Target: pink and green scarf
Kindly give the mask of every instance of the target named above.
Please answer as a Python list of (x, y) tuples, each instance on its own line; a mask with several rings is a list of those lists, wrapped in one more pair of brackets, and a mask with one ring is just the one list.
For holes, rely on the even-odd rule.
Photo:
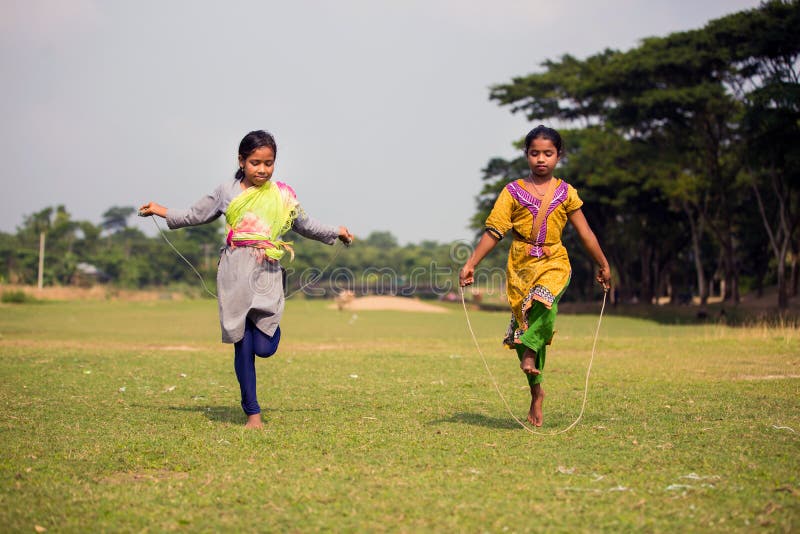
[(288, 250), (293, 260), (294, 254), (291, 243), (280, 239), (291, 227), (299, 212), (299, 205), (294, 190), (285, 183), (268, 181), (261, 186), (252, 186), (245, 190), (231, 201), (226, 212), (226, 218), (228, 231), (227, 244), (233, 247), (250, 247), (263, 250), (263, 256), (272, 261), (279, 261)]

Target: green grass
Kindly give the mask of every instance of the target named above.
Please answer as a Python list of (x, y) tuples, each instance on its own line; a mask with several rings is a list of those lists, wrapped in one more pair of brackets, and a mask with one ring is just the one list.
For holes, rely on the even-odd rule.
[[(266, 431), (244, 431), (230, 345), (221, 345), (214, 301), (137, 303), (83, 302), (1, 305), (0, 315), (0, 531), (31, 532), (37, 525), (51, 532), (102, 531), (463, 531), (474, 532), (679, 531), (797, 531), (800, 527), (800, 433), (800, 391), (800, 333), (795, 329), (671, 326), (637, 319), (605, 318), (592, 374), (586, 413), (576, 429), (555, 437), (531, 436), (508, 416), (475, 350), (459, 306), (444, 315), (391, 312), (337, 312), (316, 301), (289, 301), (282, 326), (284, 340), (276, 357), (258, 361), (259, 397), (266, 420)], [(545, 431), (567, 427), (578, 415), (597, 316), (560, 316), (546, 371)], [(471, 312), (472, 323), (502, 391), (521, 418), (530, 400), (514, 354), (498, 346), (508, 318), (506, 313)]]

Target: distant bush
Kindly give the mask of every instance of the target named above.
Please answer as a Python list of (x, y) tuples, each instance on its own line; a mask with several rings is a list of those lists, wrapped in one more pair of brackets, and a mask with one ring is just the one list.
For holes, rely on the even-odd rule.
[(0, 302), (5, 303), (28, 303), (35, 302), (38, 300), (33, 297), (27, 294), (21, 290), (5, 290), (0, 297)]

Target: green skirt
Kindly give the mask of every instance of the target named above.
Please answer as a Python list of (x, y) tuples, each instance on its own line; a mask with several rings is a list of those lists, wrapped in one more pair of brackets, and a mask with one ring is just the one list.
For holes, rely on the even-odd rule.
[(535, 366), (541, 373), (534, 375), (526, 375), (530, 386), (541, 383), (543, 379), (546, 356), (546, 348), (551, 342), (554, 335), (554, 326), (560, 299), (566, 289), (566, 286), (555, 298), (550, 309), (540, 302), (536, 300), (528, 311), (527, 316), (529, 326), (519, 339), (520, 343), (515, 346), (518, 357), (521, 363), (525, 351), (529, 348), (536, 353)]

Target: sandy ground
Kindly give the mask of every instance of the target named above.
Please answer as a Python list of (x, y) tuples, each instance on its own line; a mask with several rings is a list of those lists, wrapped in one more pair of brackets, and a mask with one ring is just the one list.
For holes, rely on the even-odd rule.
[[(449, 313), (448, 309), (416, 299), (392, 296), (365, 296), (367, 297), (356, 298), (347, 304), (344, 309), (348, 311), (381, 310), (407, 311), (420, 312), (443, 313)], [(332, 309), (339, 307), (334, 303), (328, 307)]]

